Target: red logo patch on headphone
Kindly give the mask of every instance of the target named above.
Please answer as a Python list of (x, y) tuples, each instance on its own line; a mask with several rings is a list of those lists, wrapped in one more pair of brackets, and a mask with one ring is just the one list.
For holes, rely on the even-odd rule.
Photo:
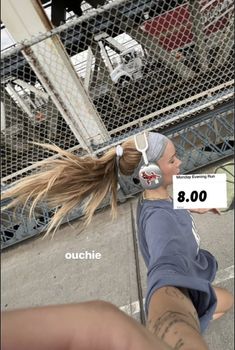
[(151, 185), (151, 182), (155, 180), (157, 180), (158, 183), (158, 179), (161, 178), (161, 175), (157, 174), (152, 171), (149, 173), (145, 172), (147, 171), (142, 171), (144, 172), (140, 172), (142, 173), (140, 174), (143, 179), (146, 180), (147, 184), (150, 185)]

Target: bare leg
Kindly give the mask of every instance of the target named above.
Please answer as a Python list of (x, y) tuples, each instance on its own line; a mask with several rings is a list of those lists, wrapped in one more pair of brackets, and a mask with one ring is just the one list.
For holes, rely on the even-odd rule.
[(208, 348), (200, 333), (200, 327), (197, 313), (190, 299), (180, 290), (174, 287), (169, 286), (161, 288), (154, 293), (150, 301), (148, 320), (148, 329), (172, 348), (176, 350), (208, 350)]
[(223, 288), (217, 287), (213, 287), (216, 294), (217, 300), (217, 306), (215, 312), (213, 316), (213, 320), (215, 320), (221, 317), (222, 316), (233, 307), (234, 302), (234, 298), (232, 294), (225, 289)]

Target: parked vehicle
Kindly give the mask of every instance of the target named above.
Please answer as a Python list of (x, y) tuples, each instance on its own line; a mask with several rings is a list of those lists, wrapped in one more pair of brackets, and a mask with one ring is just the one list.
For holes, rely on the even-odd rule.
[(141, 53), (136, 51), (136, 50), (132, 48), (124, 51), (120, 54), (120, 57), (121, 63), (117, 65), (117, 67), (112, 71), (111, 76), (112, 81), (116, 84), (123, 86), (127, 83), (135, 80), (142, 77), (142, 68), (144, 64), (144, 58), (141, 54)]

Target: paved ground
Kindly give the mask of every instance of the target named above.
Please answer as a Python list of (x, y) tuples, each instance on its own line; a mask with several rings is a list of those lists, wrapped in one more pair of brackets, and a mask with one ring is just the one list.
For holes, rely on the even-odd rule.
[[(111, 223), (108, 209), (96, 214), (89, 228), (82, 230), (80, 220), (73, 221), (71, 225), (63, 225), (56, 235), (54, 239), (38, 237), (3, 251), (2, 256), (2, 310), (31, 306), (84, 301), (92, 299), (102, 299), (113, 303), (131, 314), (138, 320), (140, 319), (135, 258), (133, 244), (133, 238), (131, 220), (131, 206), (135, 209), (137, 199), (131, 199), (118, 207), (118, 219)], [(220, 216), (212, 214), (194, 215), (201, 237), (202, 247), (211, 251), (217, 257), (219, 264), (219, 270), (216, 281), (217, 285), (225, 287), (233, 292), (234, 263), (233, 258), (233, 211), (229, 211)], [(205, 337), (211, 350), (233, 350), (233, 312), (231, 311), (225, 316), (219, 320), (213, 322), (206, 332)], [(65, 258), (66, 253), (84, 252), (85, 251), (100, 253), (102, 258), (95, 260), (70, 260)], [(144, 294), (146, 289), (145, 277), (146, 269), (140, 256), (141, 280)]]

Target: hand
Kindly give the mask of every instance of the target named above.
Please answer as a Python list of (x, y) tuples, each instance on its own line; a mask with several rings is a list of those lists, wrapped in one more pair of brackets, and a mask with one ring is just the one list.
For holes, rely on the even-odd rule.
[[(107, 302), (101, 301), (91, 301), (75, 304), (55, 305), (7, 311), (2, 312), (2, 344), (4, 350), (29, 350), (33, 349), (42, 350), (76, 349), (93, 350), (117, 350), (121, 349), (138, 350), (168, 350), (172, 349), (156, 335), (152, 334), (148, 329), (141, 325), (135, 320), (121, 311), (115, 306)], [(24, 324), (23, 329), (18, 326)]]
[(209, 212), (211, 212), (215, 214), (221, 215), (221, 213), (219, 209), (215, 208), (204, 208), (200, 209), (190, 209), (190, 212), (194, 213), (203, 214)]

